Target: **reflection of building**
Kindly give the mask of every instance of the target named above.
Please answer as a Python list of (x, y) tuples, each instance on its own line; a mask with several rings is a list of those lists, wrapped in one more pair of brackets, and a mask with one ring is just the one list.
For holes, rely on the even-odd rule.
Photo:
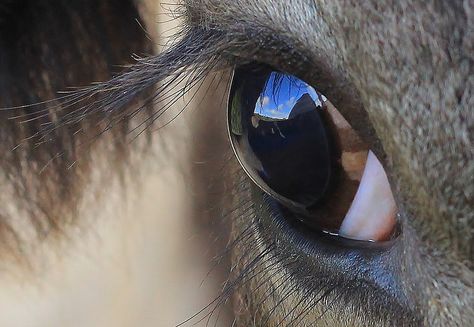
[(291, 111), (288, 119), (292, 119), (301, 114), (303, 114), (317, 109), (316, 103), (313, 99), (309, 94), (310, 93), (305, 93), (296, 103), (292, 109)]
[(253, 125), (258, 125), (258, 121), (265, 121), (276, 122), (289, 120), (297, 115), (305, 113), (322, 106), (325, 99), (312, 87), (306, 83), (292, 76), (276, 72), (272, 72), (265, 83), (263, 89), (256, 102), (253, 114), (256, 118), (252, 121)]
[[(270, 110), (261, 107), (255, 110), (254, 114), (252, 118), (252, 124), (254, 127), (258, 126), (258, 121), (262, 120), (263, 121), (275, 122), (284, 121), (295, 118), (297, 116), (311, 111), (317, 109), (317, 105), (309, 93), (304, 93), (294, 104), (291, 108), (282, 108), (282, 112), (276, 112), (274, 108)], [(285, 116), (281, 117), (284, 112)]]

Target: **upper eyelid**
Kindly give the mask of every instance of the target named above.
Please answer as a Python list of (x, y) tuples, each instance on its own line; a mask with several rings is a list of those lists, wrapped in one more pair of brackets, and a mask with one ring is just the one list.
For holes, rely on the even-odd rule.
[[(231, 66), (236, 66), (253, 62), (258, 62), (269, 65), (273, 68), (296, 76), (316, 88), (329, 99), (366, 142), (373, 145), (374, 151), (382, 161), (384, 157), (375, 132), (365, 111), (355, 85), (349, 80), (343, 66), (338, 68), (334, 54), (335, 49), (310, 48), (318, 44), (318, 37), (330, 38), (330, 35), (318, 33), (318, 25), (325, 22), (319, 14), (314, 2), (309, 0), (305, 7), (307, 14), (296, 18), (293, 11), (289, 9), (288, 14), (276, 15), (270, 15), (264, 7), (257, 10), (250, 8), (241, 8), (242, 12), (238, 15), (234, 12), (227, 10), (216, 14), (219, 5), (226, 6), (225, 2), (217, 3), (197, 2), (186, 3), (183, 7), (186, 18), (186, 23), (190, 29), (204, 28), (216, 35), (220, 42), (219, 56)], [(308, 34), (313, 41), (309, 42), (303, 41)], [(332, 42), (321, 42), (326, 45)], [(274, 10), (282, 10), (281, 6)]]
[[(384, 151), (361, 101), (356, 88), (345, 76), (345, 74), (325, 60), (324, 54), (318, 55), (317, 51), (312, 52), (301, 45), (275, 33), (271, 34), (268, 30), (260, 27), (256, 30), (252, 30), (252, 25), (247, 29), (219, 31), (227, 38), (226, 43), (231, 45), (226, 50), (232, 57), (224, 59), (231, 60), (233, 65), (237, 66), (253, 62), (257, 62), (270, 66), (274, 69), (297, 76), (320, 91), (324, 95), (335, 105), (338, 110), (353, 127), (364, 141), (371, 146), (372, 150), (383, 163), (385, 159)], [(215, 25), (213, 29), (220, 30)]]

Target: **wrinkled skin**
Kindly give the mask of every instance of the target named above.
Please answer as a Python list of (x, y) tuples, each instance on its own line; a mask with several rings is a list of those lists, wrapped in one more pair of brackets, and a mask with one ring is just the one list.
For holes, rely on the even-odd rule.
[[(149, 242), (164, 235), (144, 232), (159, 227), (154, 220), (135, 214), (145, 206), (159, 215), (192, 217), (198, 226), (224, 218), (223, 223), (204, 225), (222, 238), (220, 243), (209, 240), (208, 246), (221, 248), (228, 244), (233, 245), (224, 263), (233, 266), (229, 279), (238, 281), (231, 293), (233, 315), (240, 326), (468, 326), (474, 325), (474, 274), (473, 270), (474, 156), (474, 3), (470, 1), (440, 1), (186, 0), (187, 24), (197, 26), (217, 26), (227, 30), (256, 25), (265, 32), (279, 36), (311, 62), (302, 67), (278, 55), (250, 57), (294, 74), (314, 85), (329, 98), (383, 161), (398, 205), (401, 233), (395, 241), (385, 246), (361, 247), (321, 237), (289, 222), (246, 178), (230, 151), (226, 137), (225, 111), (220, 100), (226, 94), (223, 84), (213, 96), (200, 90), (204, 101), (193, 101), (201, 108), (198, 114), (187, 114), (176, 130), (164, 130), (163, 136), (172, 135), (171, 148), (176, 145), (176, 153), (163, 152), (162, 140), (152, 134), (147, 142), (131, 145), (131, 155), (118, 145), (121, 155), (133, 158), (125, 165), (108, 165), (118, 157), (107, 145), (115, 139), (106, 136), (91, 149), (88, 158), (79, 162), (71, 193), (56, 201), (47, 196), (35, 198), (48, 214), (48, 225), (62, 226), (46, 237), (18, 233), (25, 250), (19, 254), (11, 233), (5, 231), (5, 266), (14, 266), (15, 278), (3, 277), (1, 283), (13, 285), (1, 295), (4, 303), (27, 313), (32, 304), (19, 299), (24, 282), (35, 290), (37, 285), (50, 284), (35, 293), (37, 300), (55, 304), (51, 299), (60, 296), (61, 282), (48, 273), (58, 267), (46, 260), (54, 252), (72, 284), (90, 283), (87, 273), (70, 273), (76, 262), (64, 259), (84, 253), (70, 244), (81, 244), (88, 233), (74, 231), (75, 225), (92, 232), (102, 224), (104, 230), (110, 230), (110, 217), (119, 217), (117, 230), (99, 235), (104, 241), (113, 240), (110, 251), (87, 243), (99, 262), (107, 261), (111, 253), (142, 250), (125, 242), (130, 221), (137, 222), (136, 237)], [(2, 107), (49, 99), (56, 91), (110, 77), (113, 64), (129, 62), (129, 52), (151, 52), (151, 46), (137, 31), (118, 38), (99, 30), (73, 38), (65, 35), (61, 48), (45, 33), (33, 43), (51, 50), (43, 56), (52, 62), (23, 54), (22, 47), (8, 47), (11, 41), (4, 34), (1, 45), (8, 58), (26, 58), (19, 64), (1, 64), (6, 82), (0, 84), (3, 100)], [(129, 200), (135, 192), (154, 193), (151, 175), (158, 181), (163, 175), (146, 169), (155, 163), (154, 154), (169, 157), (164, 163), (191, 174), (193, 196), (189, 196), (189, 186), (178, 186), (171, 197), (182, 199), (174, 208), (187, 204), (186, 209), (164, 213), (163, 204), (153, 196)], [(29, 198), (18, 195), (14, 180), (25, 173), (11, 167), (23, 160), (35, 160), (40, 165), (50, 157), (34, 156), (3, 161), (5, 191), (1, 201), (11, 204), (0, 215), (16, 231), (26, 229), (33, 210), (28, 210)], [(87, 321), (87, 325), (108, 326), (120, 324), (129, 326), (174, 324), (156, 317), (145, 320), (139, 304), (150, 294), (144, 291), (129, 298), (137, 307), (127, 320), (120, 318), (123, 311), (118, 310), (115, 319), (105, 318)], [(76, 46), (102, 44), (104, 39), (111, 46), (90, 56), (77, 56)], [(109, 17), (124, 17), (123, 12), (106, 8), (96, 14), (115, 26), (125, 27)], [(66, 312), (80, 312), (80, 287), (70, 287), (67, 295), (75, 300)], [(154, 282), (138, 274), (131, 278), (138, 281), (130, 287), (153, 288)], [(43, 326), (61, 325), (61, 321), (48, 320), (39, 313), (34, 325)], [(40, 180), (43, 175), (32, 164), (24, 180)], [(138, 1), (145, 26), (152, 26), (155, 20)], [(108, 278), (117, 268), (112, 265), (90, 279)], [(112, 306), (105, 295), (94, 308), (101, 312)], [(16, 142), (7, 132), (2, 132), (6, 149)], [(44, 278), (31, 278), (30, 273), (39, 264)], [(53, 164), (45, 174), (62, 180)], [(119, 205), (126, 199), (129, 207), (124, 215)], [(59, 189), (53, 181), (48, 190), (53, 195)], [(43, 84), (24, 76), (43, 76)], [(158, 273), (146, 264), (147, 277)], [(77, 67), (67, 61), (68, 56), (77, 57)], [(117, 269), (126, 269), (137, 262), (127, 262)], [(54, 17), (56, 10), (49, 7), (45, 13)], [(13, 321), (6, 317), (5, 324), (23, 326)], [(142, 259), (146, 262), (154, 256), (152, 251)], [(66, 6), (74, 17), (76, 8)], [(45, 250), (35, 253), (38, 244)], [(81, 14), (76, 19), (91, 20)], [(58, 72), (69, 70), (65, 77)], [(35, 98), (24, 95), (36, 92)]]

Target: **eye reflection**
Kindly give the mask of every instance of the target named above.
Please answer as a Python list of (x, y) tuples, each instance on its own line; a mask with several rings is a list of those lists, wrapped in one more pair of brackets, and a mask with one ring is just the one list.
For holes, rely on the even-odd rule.
[(395, 226), (396, 207), (385, 172), (379, 161), (339, 112), (324, 96), (311, 86), (294, 76), (259, 66), (252, 66), (236, 69), (230, 94), (228, 122), (231, 142), (235, 153), (243, 168), (256, 185), (280, 203), (283, 215), (294, 217), (311, 227), (333, 233), (342, 234), (346, 237), (364, 240), (381, 240), (389, 238)]
[(266, 192), (277, 197), (282, 202), (304, 211), (317, 204), (325, 194), (330, 184), (335, 156), (332, 152), (330, 138), (324, 124), (325, 104), (326, 99), (306, 83), (293, 76), (274, 71), (264, 72), (251, 78), (245, 78), (242, 74), (240, 79), (234, 80), (233, 99), (230, 110), (230, 130), (234, 146), (243, 165), (250, 177)]
[(271, 72), (267, 81), (256, 103), (253, 117), (266, 121), (280, 121), (289, 120), (307, 112), (313, 111), (317, 108), (322, 108), (323, 104), (326, 100), (323, 96), (319, 94), (309, 85), (293, 76), (275, 72)]

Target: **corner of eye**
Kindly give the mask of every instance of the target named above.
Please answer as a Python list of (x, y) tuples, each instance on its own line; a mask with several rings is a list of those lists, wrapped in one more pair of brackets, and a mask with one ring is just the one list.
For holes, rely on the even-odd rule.
[(394, 229), (396, 224), (396, 204), (386, 174), (382, 165), (372, 151), (370, 150), (360, 184), (353, 201), (343, 221), (339, 231), (340, 235), (349, 238), (359, 240), (365, 240), (382, 241), (387, 239)]

